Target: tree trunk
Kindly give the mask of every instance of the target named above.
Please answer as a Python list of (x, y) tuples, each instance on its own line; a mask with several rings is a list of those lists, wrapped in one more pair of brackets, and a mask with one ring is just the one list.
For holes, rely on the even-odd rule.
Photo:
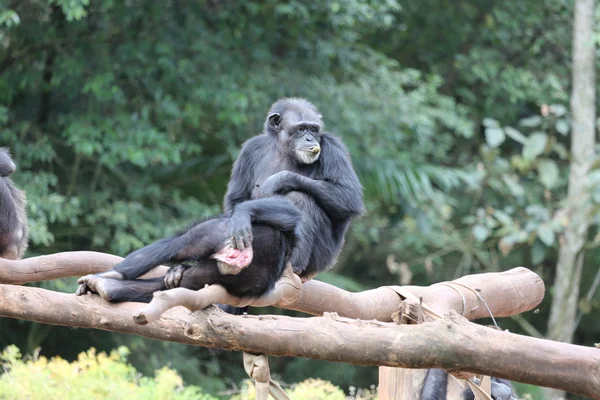
[[(567, 202), (566, 206), (569, 217), (569, 222), (561, 241), (550, 317), (548, 327), (548, 337), (553, 340), (568, 342), (572, 342), (574, 333), (581, 277), (584, 260), (584, 245), (587, 238), (589, 223), (590, 195), (586, 183), (586, 176), (590, 169), (594, 158), (595, 134), (595, 47), (593, 34), (595, 5), (595, 0), (576, 0), (575, 5), (573, 35), (573, 52), (571, 109), (572, 115), (571, 162)], [(564, 392), (556, 391), (548, 391), (547, 399), (557, 399), (564, 398)]]

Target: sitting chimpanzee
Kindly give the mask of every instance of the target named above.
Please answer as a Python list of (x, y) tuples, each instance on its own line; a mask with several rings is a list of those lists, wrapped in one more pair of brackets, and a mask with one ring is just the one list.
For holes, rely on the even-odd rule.
[[(233, 295), (239, 297), (258, 297), (269, 291), (280, 277), (286, 264), (290, 262), (295, 272), (306, 280), (332, 265), (341, 251), (350, 220), (363, 212), (362, 188), (351, 164), (349, 154), (339, 138), (322, 131), (322, 118), (315, 106), (303, 99), (282, 99), (273, 104), (268, 114), (263, 133), (247, 141), (235, 163), (225, 199), (225, 215), (196, 224), (181, 234), (157, 242), (132, 253), (110, 271), (80, 278), (77, 295), (92, 291), (111, 301), (150, 301), (153, 292), (179, 286), (197, 290), (208, 284), (220, 284)], [(164, 279), (136, 279), (158, 265), (176, 263)]]
[(25, 208), (26, 204), (26, 198), (24, 192), (15, 187), (10, 177), (16, 169), (16, 167), (10, 156), (10, 154), (6, 148), (0, 148), (0, 258), (13, 259), (13, 260), (20, 259), (28, 246), (28, 229), (26, 212)]

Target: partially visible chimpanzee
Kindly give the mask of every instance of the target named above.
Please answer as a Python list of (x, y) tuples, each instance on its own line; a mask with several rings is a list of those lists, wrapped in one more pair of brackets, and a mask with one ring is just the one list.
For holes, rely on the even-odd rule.
[[(110, 301), (150, 301), (153, 292), (179, 286), (197, 290), (208, 284), (221, 284), (233, 295), (240, 297), (258, 297), (269, 291), (280, 277), (287, 262), (291, 262), (294, 271), (306, 280), (332, 265), (341, 251), (350, 220), (363, 212), (362, 189), (351, 164), (349, 154), (339, 138), (322, 131), (322, 118), (315, 106), (303, 99), (282, 99), (273, 104), (268, 114), (263, 133), (247, 141), (234, 165), (224, 204), (225, 215), (195, 225), (178, 235), (157, 242), (134, 252), (109, 272), (82, 277), (79, 281), (78, 296), (92, 290)], [(137, 278), (158, 265), (168, 263), (177, 263), (164, 278), (142, 280)], [(246, 268), (248, 256), (250, 250), (255, 251), (252, 260)]]
[(9, 151), (5, 148), (0, 148), (0, 258), (16, 260), (22, 257), (28, 245), (28, 229), (26, 212), (25, 208), (26, 204), (26, 198), (24, 192), (16, 188), (10, 177), (17, 168), (11, 158)]
[[(420, 400), (475, 400), (474, 394), (470, 388), (465, 388), (460, 395), (456, 393), (457, 396), (451, 396), (447, 391), (448, 379), (448, 375), (443, 369), (430, 369), (427, 372), (421, 391)], [(517, 397), (509, 380), (491, 377), (491, 397), (495, 400), (516, 400)]]

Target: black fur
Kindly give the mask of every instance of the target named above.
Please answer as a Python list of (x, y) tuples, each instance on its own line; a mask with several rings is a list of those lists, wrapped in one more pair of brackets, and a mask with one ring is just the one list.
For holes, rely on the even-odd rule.
[[(280, 278), (287, 262), (291, 262), (295, 272), (306, 280), (334, 263), (344, 244), (344, 237), (351, 219), (363, 212), (362, 189), (350, 162), (348, 151), (336, 136), (319, 132), (323, 126), (321, 116), (313, 105), (302, 99), (284, 99), (275, 103), (268, 114), (264, 133), (246, 141), (234, 165), (224, 202), (225, 215), (195, 225), (178, 235), (158, 241), (132, 253), (111, 271), (81, 278), (77, 294), (96, 291), (109, 301), (150, 301), (153, 291), (167, 289), (164, 279), (136, 279), (159, 264), (178, 263), (185, 267), (179, 286), (197, 290), (208, 284), (221, 284), (233, 295), (240, 297), (258, 297), (268, 292)], [(219, 272), (216, 261), (208, 257), (222, 248), (227, 241), (240, 250), (252, 245), (255, 254), (251, 264), (236, 275), (224, 275)]]
[(10, 177), (17, 168), (11, 158), (10, 154), (6, 148), (0, 148), (0, 257), (10, 259), (20, 259), (23, 255), (28, 245), (28, 229), (26, 211), (26, 198), (24, 192), (16, 188)]
[[(239, 204), (247, 200), (281, 194), (302, 211), (303, 216), (300, 235), (290, 260), (295, 272), (304, 278), (309, 278), (333, 265), (342, 249), (345, 235), (351, 219), (361, 214), (364, 210), (361, 185), (353, 169), (348, 152), (340, 139), (328, 133), (298, 133), (298, 128), (316, 125), (322, 126), (321, 117), (317, 109), (304, 99), (284, 99), (274, 103), (269, 112), (264, 133), (246, 141), (234, 165), (224, 202), (225, 212), (230, 212)], [(321, 151), (318, 159), (310, 164), (299, 162), (295, 156), (293, 144), (300, 142), (320, 145)], [(269, 117), (275, 114), (281, 117), (279, 126), (271, 126)]]
[(446, 392), (448, 377), (447, 373), (443, 370), (439, 369), (431, 369), (427, 371), (427, 373), (423, 385), (421, 393), (420, 400), (446, 400)]
[[(429, 369), (425, 378), (421, 391), (420, 400), (447, 400), (447, 391), (448, 375), (443, 369)], [(516, 400), (517, 398), (511, 383), (508, 380), (492, 377), (491, 396), (494, 400)], [(474, 400), (475, 396), (471, 389), (467, 387), (462, 394), (462, 400)]]
[(195, 290), (201, 289), (207, 284), (220, 284), (235, 296), (252, 298), (261, 296), (270, 290), (282, 274), (294, 242), (294, 233), (301, 218), (300, 211), (282, 196), (275, 197), (247, 202), (239, 212), (252, 215), (252, 225), (254, 257), (251, 264), (235, 275), (223, 275), (219, 272), (217, 261), (209, 257), (223, 248), (230, 237), (231, 230), (230, 223), (235, 216), (220, 216), (196, 224), (180, 234), (156, 242), (132, 253), (110, 271), (80, 278), (79, 283), (78, 295), (91, 291), (99, 293), (105, 299), (113, 302), (130, 301), (149, 302), (155, 291), (168, 289), (163, 278), (149, 279), (136, 279), (160, 264), (174, 264), (185, 267), (181, 281), (179, 286)]

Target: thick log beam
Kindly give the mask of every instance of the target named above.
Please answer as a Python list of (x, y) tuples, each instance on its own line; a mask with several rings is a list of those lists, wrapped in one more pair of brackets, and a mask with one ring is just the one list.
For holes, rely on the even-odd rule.
[(600, 350), (512, 334), (469, 323), (455, 314), (442, 320), (415, 325), (399, 325), (374, 321), (351, 320), (332, 314), (308, 319), (279, 316), (231, 316), (211, 307), (203, 311), (192, 313), (180, 307), (168, 311), (156, 322), (143, 326), (135, 324), (131, 316), (141, 305), (134, 303), (108, 304), (96, 296), (77, 297), (71, 294), (58, 293), (38, 288), (0, 285), (0, 316), (29, 320), (48, 324), (100, 329), (195, 345), (279, 356), (296, 356), (363, 365), (379, 365), (407, 368), (421, 368), (440, 367), (450, 370), (460, 370), (501, 377), (531, 384), (556, 388), (600, 400)]
[[(505, 272), (470, 275), (454, 281), (455, 285), (437, 284), (427, 287), (412, 286), (394, 287), (384, 287), (357, 293), (351, 293), (320, 281), (312, 280), (302, 285), (302, 291), (297, 301), (278, 304), (279, 307), (303, 312), (314, 315), (321, 315), (325, 312), (336, 312), (342, 316), (367, 320), (373, 319), (386, 322), (391, 321), (392, 314), (397, 311), (403, 299), (402, 293), (410, 294), (422, 298), (424, 303), (441, 314), (454, 310), (471, 320), (490, 316), (488, 311), (470, 288), (478, 292), (495, 316), (500, 317), (513, 315), (533, 309), (543, 300), (545, 289), (544, 283), (538, 275), (522, 266)], [(121, 257), (97, 252), (78, 251), (60, 253), (15, 261), (0, 259), (0, 283), (15, 284), (49, 280), (73, 276), (81, 276), (108, 270), (121, 261)], [(160, 276), (165, 274), (167, 267), (159, 267), (146, 276)], [(463, 311), (463, 299), (461, 293), (468, 305)]]
[[(100, 252), (84, 251), (75, 251), (71, 252), (65, 252), (17, 260), (0, 259), (0, 282), (8, 284), (21, 284), (44, 281), (76, 276), (83, 276), (88, 274), (92, 274), (108, 270), (120, 262), (124, 258), (117, 256)], [(151, 272), (147, 277), (165, 275), (167, 267), (159, 267)]]

